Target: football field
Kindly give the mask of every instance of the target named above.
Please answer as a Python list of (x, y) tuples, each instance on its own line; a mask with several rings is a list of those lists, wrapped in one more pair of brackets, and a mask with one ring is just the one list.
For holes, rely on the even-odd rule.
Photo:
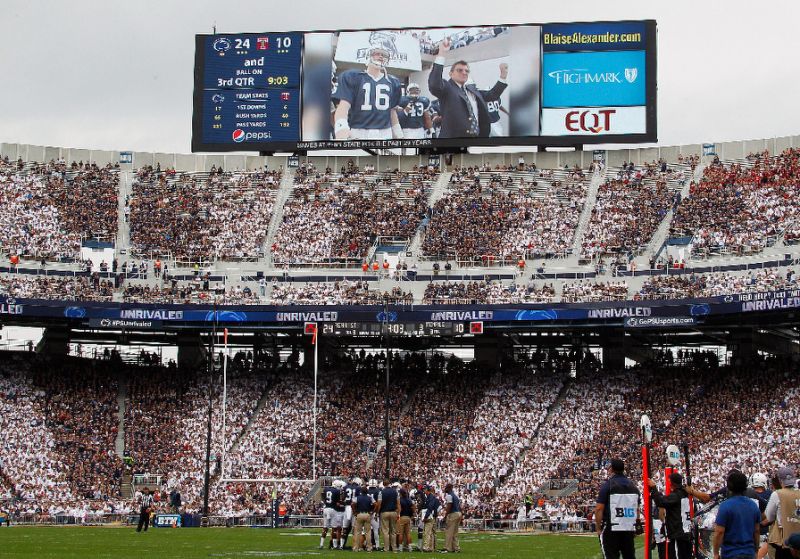
[[(12, 526), (0, 528), (0, 555), (5, 559), (31, 558), (44, 559), (99, 558), (117, 559), (124, 558), (217, 558), (221, 559), (271, 557), (300, 558), (351, 555), (352, 551), (319, 550), (319, 530), (280, 530), (241, 528), (152, 529), (145, 533), (136, 533), (133, 528), (113, 527), (38, 527)], [(490, 558), (529, 559), (562, 558), (569, 559), (599, 559), (601, 555), (597, 537), (582, 535), (551, 535), (470, 533), (460, 537), (462, 551), (458, 556), (463, 559), (486, 559)], [(433, 555), (424, 553), (404, 553), (404, 555), (421, 557)], [(445, 540), (437, 538), (437, 547), (441, 548)], [(636, 541), (641, 546), (641, 537)]]

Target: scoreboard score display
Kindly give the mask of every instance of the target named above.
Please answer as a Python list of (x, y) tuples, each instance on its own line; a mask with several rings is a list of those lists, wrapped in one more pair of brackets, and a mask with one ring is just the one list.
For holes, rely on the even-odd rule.
[(465, 27), (197, 35), (195, 39), (195, 77), (192, 146), (193, 152), (256, 151), (261, 152), (404, 147), (437, 149), (510, 145), (571, 146), (596, 143), (640, 143), (657, 141), (656, 116), (656, 21), (634, 21), (507, 25)]
[(323, 335), (356, 337), (372, 337), (384, 335), (397, 336), (418, 336), (422, 337), (435, 336), (458, 336), (470, 333), (468, 328), (463, 322), (429, 322), (407, 323), (393, 322), (383, 323), (377, 322), (373, 323), (365, 322), (334, 322), (321, 324), (321, 331)]

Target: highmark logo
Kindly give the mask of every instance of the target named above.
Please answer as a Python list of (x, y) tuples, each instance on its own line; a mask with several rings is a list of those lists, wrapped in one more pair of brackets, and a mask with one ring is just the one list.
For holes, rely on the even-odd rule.
[(560, 69), (549, 72), (548, 75), (558, 85), (602, 84), (623, 84), (623, 75), (626, 82), (633, 84), (638, 76), (638, 68), (633, 68), (625, 68), (623, 72), (591, 72), (587, 69), (583, 68), (567, 69)]

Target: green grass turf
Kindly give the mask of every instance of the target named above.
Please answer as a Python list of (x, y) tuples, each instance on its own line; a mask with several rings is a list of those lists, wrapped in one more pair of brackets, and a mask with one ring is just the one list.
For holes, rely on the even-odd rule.
[[(237, 528), (150, 529), (147, 533), (137, 533), (130, 527), (34, 527), (13, 526), (0, 528), (0, 556), (4, 559), (33, 558), (41, 559), (104, 558), (114, 559), (129, 558), (197, 558), (222, 559), (272, 557), (299, 558), (354, 556), (352, 551), (319, 550), (319, 530), (304, 529), (284, 530)], [(601, 557), (597, 538), (592, 536), (462, 533), (460, 537), (462, 552), (458, 555), (459, 559), (487, 559), (491, 558), (516, 559), (595, 559)], [(438, 557), (446, 555), (417, 553), (398, 554), (409, 557)], [(437, 539), (437, 547), (441, 549), (444, 543), (443, 534)], [(637, 547), (641, 547), (641, 538), (637, 538)]]

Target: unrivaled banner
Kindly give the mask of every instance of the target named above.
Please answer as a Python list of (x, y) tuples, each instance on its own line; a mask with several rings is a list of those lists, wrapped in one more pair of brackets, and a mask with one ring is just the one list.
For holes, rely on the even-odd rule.
[(701, 322), (709, 316), (788, 310), (800, 308), (800, 290), (792, 290), (728, 295), (699, 299), (612, 302), (539, 305), (390, 306), (388, 311), (376, 306), (228, 306), (123, 304), (48, 300), (16, 299), (0, 296), (0, 322), (24, 323), (26, 319), (61, 318), (76, 325), (99, 328), (137, 330), (168, 329), (172, 327), (207, 327), (211, 324), (253, 326), (297, 325), (309, 322), (323, 323), (332, 322), (456, 322), (479, 321), (494, 323), (595, 323), (600, 322), (623, 325), (630, 328), (688, 327)]

